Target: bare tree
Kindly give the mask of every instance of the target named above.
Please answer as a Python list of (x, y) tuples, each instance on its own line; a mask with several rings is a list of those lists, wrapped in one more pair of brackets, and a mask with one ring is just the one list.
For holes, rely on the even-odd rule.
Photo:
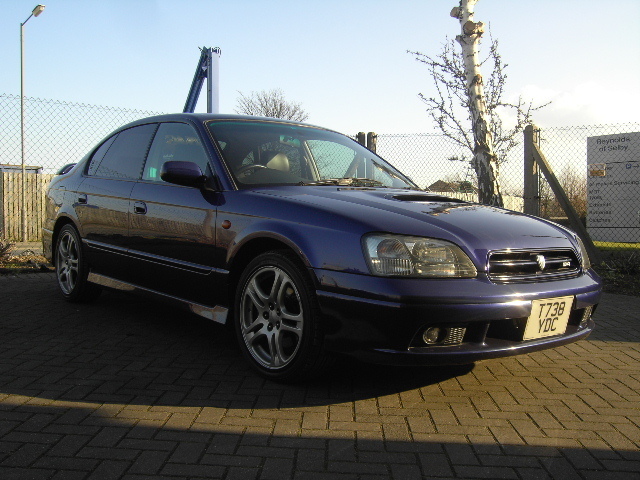
[[(558, 179), (570, 202), (581, 219), (585, 218), (587, 214), (587, 180), (585, 175), (567, 165), (562, 171)], [(561, 218), (567, 215), (556, 198), (547, 181), (540, 182), (540, 216), (553, 219)]]
[[(492, 38), (488, 56), (482, 61), (479, 56), (478, 43), (484, 32), (484, 23), (473, 21), (473, 8), (477, 0), (460, 0), (460, 5), (452, 10), (451, 16), (459, 20), (461, 25), (461, 34), (455, 38), (462, 48), (458, 51), (455, 40), (446, 40), (441, 52), (434, 57), (418, 52), (410, 51), (418, 61), (428, 65), (436, 90), (435, 96), (418, 95), (427, 106), (427, 111), (441, 132), (457, 144), (469, 150), (473, 158), (472, 163), (478, 179), (479, 195), (480, 202), (502, 206), (502, 197), (498, 180), (499, 164), (505, 161), (509, 151), (518, 144), (519, 135), (527, 124), (531, 122), (531, 113), (546, 105), (535, 107), (531, 102), (527, 103), (520, 99), (514, 104), (505, 101), (503, 97), (507, 76), (505, 72), (506, 66), (498, 51), (498, 41)], [(511, 128), (505, 127), (501, 116), (505, 109), (515, 112), (515, 126)], [(488, 67), (491, 72), (486, 81), (480, 72), (482, 66)]]
[(246, 95), (239, 91), (235, 112), (239, 114), (269, 117), (303, 122), (308, 119), (309, 115), (302, 107), (300, 103), (286, 100), (281, 89), (274, 89), (270, 90), (264, 90)]

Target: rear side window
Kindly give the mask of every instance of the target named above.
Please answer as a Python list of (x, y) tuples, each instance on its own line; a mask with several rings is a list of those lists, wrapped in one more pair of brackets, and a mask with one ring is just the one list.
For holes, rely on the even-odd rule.
[(95, 175), (96, 171), (102, 160), (114, 141), (118, 134), (116, 134), (103, 143), (96, 151), (93, 155), (87, 171), (87, 175)]
[(95, 154), (88, 173), (98, 176), (111, 178), (135, 180), (139, 179), (152, 136), (157, 127), (157, 124), (149, 124), (128, 129), (121, 132), (116, 136), (110, 146), (107, 147), (103, 157), (99, 164), (94, 167), (95, 158), (109, 141), (105, 142), (101, 148)]

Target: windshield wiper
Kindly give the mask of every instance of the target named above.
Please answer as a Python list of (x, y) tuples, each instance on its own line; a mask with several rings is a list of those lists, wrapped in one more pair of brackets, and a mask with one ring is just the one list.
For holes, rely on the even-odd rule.
[(376, 180), (365, 178), (351, 178), (338, 178), (324, 179), (316, 181), (310, 182), (300, 182), (299, 185), (310, 186), (321, 186), (325, 185), (344, 186), (371, 187), (387, 187), (381, 182)]
[(329, 185), (338, 185), (338, 179), (324, 179), (326, 180), (322, 180), (310, 182), (306, 182), (302, 181), (298, 183), (298, 185), (303, 186), (308, 186)]

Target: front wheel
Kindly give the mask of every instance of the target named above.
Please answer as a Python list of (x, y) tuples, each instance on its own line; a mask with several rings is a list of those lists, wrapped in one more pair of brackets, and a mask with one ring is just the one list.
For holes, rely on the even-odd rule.
[(243, 354), (254, 369), (264, 376), (277, 381), (290, 382), (318, 374), (327, 367), (329, 358), (322, 348), (322, 325), (314, 290), (306, 274), (291, 255), (286, 252), (271, 252), (259, 256), (246, 267), (238, 285), (235, 304), (235, 326), (238, 339)]
[(55, 251), (55, 267), (58, 284), (63, 295), (68, 301), (75, 302), (81, 302), (90, 301), (96, 298), (100, 293), (100, 287), (87, 281), (88, 273), (89, 269), (82, 248), (80, 237), (75, 228), (71, 225), (65, 225), (59, 233)]

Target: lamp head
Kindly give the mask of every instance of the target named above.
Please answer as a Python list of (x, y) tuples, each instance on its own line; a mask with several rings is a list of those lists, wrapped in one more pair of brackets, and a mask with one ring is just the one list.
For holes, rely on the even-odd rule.
[(44, 10), (45, 9), (45, 5), (39, 4), (33, 9), (32, 14), (32, 15), (36, 17), (40, 15)]

